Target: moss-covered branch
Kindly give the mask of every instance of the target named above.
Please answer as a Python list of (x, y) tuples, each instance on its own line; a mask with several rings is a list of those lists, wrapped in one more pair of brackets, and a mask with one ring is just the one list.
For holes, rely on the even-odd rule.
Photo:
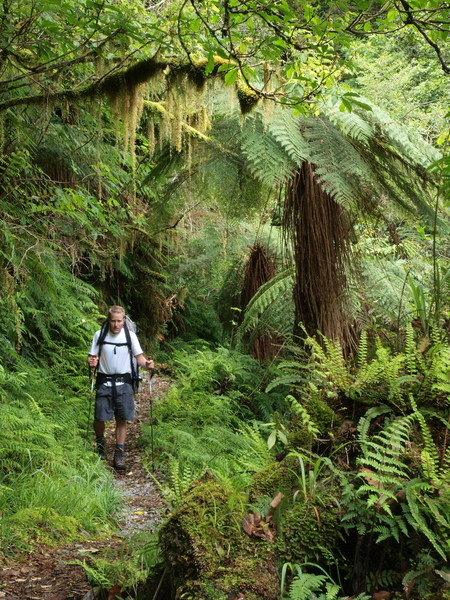
[(214, 68), (210, 74), (205, 74), (206, 61), (200, 61), (196, 64), (189, 62), (181, 62), (175, 59), (162, 60), (155, 56), (137, 62), (126, 69), (111, 71), (83, 88), (77, 89), (64, 89), (50, 93), (46, 92), (34, 95), (15, 97), (0, 102), (0, 112), (15, 106), (26, 105), (38, 105), (52, 103), (57, 103), (63, 100), (75, 101), (87, 98), (87, 99), (102, 95), (113, 95), (125, 88), (132, 88), (138, 85), (149, 81), (158, 74), (169, 68), (174, 73), (187, 75), (190, 80), (198, 86), (202, 86), (207, 79), (217, 75), (219, 66), (223, 65), (223, 59), (219, 58), (215, 61)]

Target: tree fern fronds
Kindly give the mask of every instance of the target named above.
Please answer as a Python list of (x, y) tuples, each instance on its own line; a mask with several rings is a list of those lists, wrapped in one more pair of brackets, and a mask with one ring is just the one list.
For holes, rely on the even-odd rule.
[(412, 316), (412, 311), (410, 307), (410, 302), (409, 289), (405, 289), (405, 275), (403, 261), (388, 260), (382, 257), (375, 257), (372, 251), (366, 250), (371, 255), (365, 256), (365, 260), (362, 263), (362, 275), (367, 284), (365, 293), (370, 300), (371, 306), (371, 310), (378, 320), (388, 325), (400, 323), (403, 324), (409, 321)]
[[(300, 125), (302, 133), (309, 143), (309, 161), (315, 165), (315, 169), (321, 188), (326, 192), (339, 204), (343, 206), (348, 210), (358, 210), (357, 202), (362, 190), (368, 190), (375, 187), (375, 180), (363, 157), (351, 142), (344, 137), (337, 127), (326, 118), (309, 118), (301, 121)], [(323, 139), (327, 139), (327, 144), (323, 143)]]
[(362, 118), (356, 111), (346, 112), (340, 111), (337, 106), (335, 106), (328, 104), (326, 108), (326, 113), (332, 122), (336, 123), (345, 136), (349, 137), (363, 144), (367, 145), (369, 140), (374, 137), (375, 131), (370, 122), (366, 118)]
[(417, 163), (427, 167), (439, 160), (441, 155), (439, 151), (430, 144), (426, 143), (423, 138), (411, 129), (394, 121), (384, 109), (368, 101), (372, 109), (371, 111), (365, 111), (364, 114), (372, 125), (377, 127), (378, 131), (388, 140), (391, 145), (403, 155), (412, 157)]
[(308, 142), (304, 139), (298, 126), (298, 120), (294, 115), (293, 111), (277, 110), (273, 118), (268, 125), (268, 130), (277, 141), (285, 150), (292, 160), (294, 165), (298, 165), (308, 158), (310, 152)]
[[(271, 280), (261, 286), (246, 307), (243, 318), (236, 335), (237, 339), (241, 340), (244, 333), (252, 328), (257, 326), (260, 318), (272, 305), (284, 307), (285, 311), (284, 316), (288, 310), (289, 305), (292, 301), (290, 294), (292, 289), (294, 270), (293, 268), (289, 268), (274, 276)], [(283, 307), (279, 312), (283, 314)]]
[[(270, 133), (264, 132), (264, 126), (261, 120), (257, 119), (247, 121), (248, 125), (244, 128), (241, 144), (242, 151), (247, 160), (252, 174), (264, 184), (275, 187), (284, 183), (297, 164), (280, 144), (279, 139), (275, 139)], [(289, 131), (285, 133), (289, 136)]]

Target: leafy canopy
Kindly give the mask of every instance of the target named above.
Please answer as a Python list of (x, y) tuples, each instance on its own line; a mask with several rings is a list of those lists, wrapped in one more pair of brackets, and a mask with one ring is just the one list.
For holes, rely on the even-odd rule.
[(448, 28), (446, 24), (448, 5), (437, 0), (381, 3), (364, 0), (334, 3), (279, 0), (250, 1), (230, 0), (186, 0), (181, 3), (165, 0), (155, 3), (117, 0), (106, 3), (90, 0), (80, 2), (48, 0), (44, 2), (9, 0), (3, 3), (0, 72), (1, 79), (0, 110), (18, 104), (42, 103), (52, 96), (72, 97), (85, 94), (92, 96), (104, 88), (107, 78), (155, 56), (165, 65), (194, 64), (204, 70), (204, 77), (222, 72), (228, 85), (240, 79), (259, 95), (294, 104), (310, 100), (332, 84), (344, 65), (342, 50), (354, 37), (396, 33), (402, 30), (414, 32), (431, 47), (445, 74), (450, 72), (449, 59), (446, 47)]

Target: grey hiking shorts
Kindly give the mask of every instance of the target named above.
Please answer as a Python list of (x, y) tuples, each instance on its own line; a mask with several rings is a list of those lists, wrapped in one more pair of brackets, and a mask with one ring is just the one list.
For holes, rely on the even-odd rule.
[(96, 395), (95, 410), (95, 420), (100, 421), (108, 421), (113, 419), (126, 420), (133, 420), (135, 417), (135, 406), (133, 389), (131, 384), (123, 383), (124, 384), (114, 386), (103, 384), (98, 387)]

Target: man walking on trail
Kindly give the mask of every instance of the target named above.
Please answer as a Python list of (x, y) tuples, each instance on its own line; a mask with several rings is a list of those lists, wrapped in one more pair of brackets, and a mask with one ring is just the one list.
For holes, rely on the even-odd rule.
[(150, 371), (154, 368), (153, 360), (145, 358), (137, 336), (133, 331), (129, 331), (129, 338), (125, 331), (125, 310), (120, 306), (111, 306), (108, 311), (108, 329), (102, 342), (100, 338), (102, 330), (98, 330), (94, 335), (88, 357), (88, 363), (92, 369), (97, 369), (94, 430), (96, 437), (96, 447), (99, 454), (106, 459), (105, 444), (105, 422), (110, 420), (114, 417), (116, 422), (115, 433), (116, 442), (113, 465), (116, 470), (125, 470), (124, 451), (127, 429), (127, 421), (135, 419), (135, 408), (133, 384), (133, 357), (139, 366)]

